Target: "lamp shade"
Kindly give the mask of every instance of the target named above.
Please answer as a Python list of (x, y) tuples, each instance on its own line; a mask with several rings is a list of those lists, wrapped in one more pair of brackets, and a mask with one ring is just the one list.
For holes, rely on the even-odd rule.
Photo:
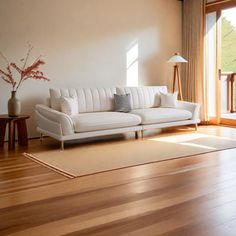
[(170, 63), (187, 63), (188, 61), (178, 54), (176, 52), (175, 55), (171, 57), (168, 61)]

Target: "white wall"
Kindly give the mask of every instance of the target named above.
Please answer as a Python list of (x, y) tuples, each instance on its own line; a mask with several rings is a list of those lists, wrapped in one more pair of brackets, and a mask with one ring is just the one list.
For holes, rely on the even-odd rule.
[[(18, 94), (23, 106), (23, 113), (30, 114), (33, 118), (33, 111), (35, 103), (42, 103), (48, 95), (48, 87), (104, 87), (126, 85), (126, 53), (137, 41), (139, 46), (139, 85), (161, 85), (170, 84), (172, 77), (172, 67), (165, 62), (173, 53), (181, 50), (181, 2), (174, 0), (39, 0), (0, 0), (0, 50), (12, 61), (17, 62), (25, 55), (28, 41), (35, 47), (32, 54), (32, 60), (40, 54), (46, 63), (42, 68), (46, 75), (51, 79), (50, 83), (39, 81), (27, 81), (22, 87)], [(7, 113), (7, 101), (10, 95), (10, 86), (0, 80), (0, 113)], [(31, 137), (37, 136), (35, 129), (35, 121), (32, 117), (28, 123)], [(1, 59), (0, 66), (5, 65)]]

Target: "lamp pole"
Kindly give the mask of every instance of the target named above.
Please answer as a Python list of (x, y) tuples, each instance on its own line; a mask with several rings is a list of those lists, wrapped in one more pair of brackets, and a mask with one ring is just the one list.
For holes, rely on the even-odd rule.
[(179, 65), (176, 63), (174, 66), (174, 71), (173, 86), (173, 93), (175, 92), (176, 78), (177, 78), (178, 87), (179, 97), (180, 100), (183, 101), (182, 89), (180, 76), (179, 69)]
[(175, 63), (174, 65), (174, 69), (173, 86), (173, 94), (175, 91), (176, 81), (177, 79), (178, 87), (179, 99), (183, 101), (183, 99), (181, 83), (179, 68), (179, 64), (177, 63), (187, 63), (187, 60), (185, 59), (177, 53), (175, 53), (174, 56), (173, 56), (167, 61), (170, 63)]

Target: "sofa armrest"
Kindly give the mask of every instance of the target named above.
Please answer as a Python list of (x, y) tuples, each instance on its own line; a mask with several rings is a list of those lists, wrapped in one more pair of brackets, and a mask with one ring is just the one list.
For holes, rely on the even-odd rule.
[(200, 112), (200, 104), (196, 103), (194, 103), (183, 101), (178, 101), (177, 103), (177, 107), (178, 109), (182, 109), (190, 111), (192, 114), (192, 120), (194, 120), (201, 121), (199, 120)]
[(38, 103), (35, 107), (36, 118), (38, 123), (38, 127), (45, 130), (55, 133), (59, 135), (67, 135), (74, 134), (74, 128), (72, 119), (66, 114), (55, 110), (50, 108), (45, 105), (39, 104)]

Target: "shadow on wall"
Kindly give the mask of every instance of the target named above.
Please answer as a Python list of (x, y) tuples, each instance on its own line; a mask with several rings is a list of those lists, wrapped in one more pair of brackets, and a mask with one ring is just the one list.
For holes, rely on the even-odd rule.
[(31, 138), (36, 137), (40, 136), (39, 135), (36, 130), (36, 122), (34, 110), (35, 110), (35, 105), (37, 104), (41, 104), (46, 102), (44, 101), (42, 101), (42, 97), (38, 96), (35, 96), (35, 98), (32, 94), (31, 96), (27, 98), (25, 97), (21, 100), (22, 106), (22, 112), (20, 113), (30, 115), (30, 119), (27, 122), (28, 129), (30, 127), (31, 130), (30, 135)]

